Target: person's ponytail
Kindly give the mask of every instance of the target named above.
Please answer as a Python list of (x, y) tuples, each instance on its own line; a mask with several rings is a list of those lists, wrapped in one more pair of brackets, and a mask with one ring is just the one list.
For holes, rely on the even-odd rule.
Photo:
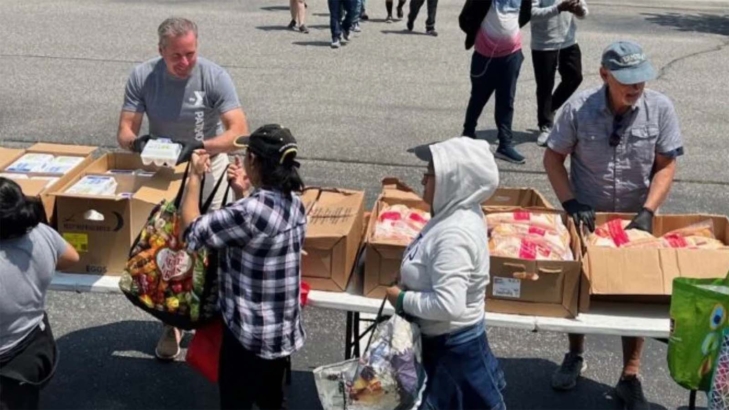
[(38, 198), (29, 198), (25, 197), (17, 183), (9, 179), (4, 178), (0, 178), (0, 240), (10, 239), (20, 237), (26, 234), (31, 230), (46, 220), (44, 209), (41, 202)]

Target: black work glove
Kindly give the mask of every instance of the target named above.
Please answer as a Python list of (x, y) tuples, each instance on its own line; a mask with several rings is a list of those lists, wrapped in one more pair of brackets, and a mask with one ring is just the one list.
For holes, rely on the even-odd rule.
[(144, 135), (137, 137), (133, 142), (131, 148), (133, 152), (142, 154), (141, 153), (143, 152), (144, 148), (149, 140), (153, 138), (149, 135)]
[(595, 229), (595, 210), (590, 206), (579, 202), (575, 199), (570, 199), (562, 204), (564, 209), (573, 219), (578, 228), (582, 225), (588, 229), (592, 233)]
[(652, 211), (644, 207), (634, 218), (630, 223), (625, 229), (636, 229), (644, 231), (648, 233), (652, 234), (652, 225), (654, 214)]
[(181, 145), (182, 149), (178, 158), (177, 165), (186, 162), (190, 161), (192, 155), (194, 151), (200, 149), (204, 149), (204, 145), (202, 141), (195, 140), (191, 142), (173, 141), (174, 142)]

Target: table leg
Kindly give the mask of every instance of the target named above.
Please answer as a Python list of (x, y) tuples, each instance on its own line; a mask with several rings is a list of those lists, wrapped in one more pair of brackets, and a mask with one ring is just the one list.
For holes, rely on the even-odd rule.
[(691, 390), (690, 393), (688, 410), (695, 410), (696, 408), (696, 401), (697, 391), (695, 390)]
[(360, 329), (359, 325), (360, 319), (360, 312), (354, 312), (353, 329), (354, 338), (353, 336), (354, 344), (354, 357), (359, 358), (361, 354), (360, 349)]
[(357, 336), (353, 334), (353, 326), (354, 312), (347, 311), (346, 318), (346, 331), (345, 329), (346, 334), (345, 339), (345, 349), (344, 356), (345, 360), (349, 360), (352, 355), (352, 342), (357, 340)]

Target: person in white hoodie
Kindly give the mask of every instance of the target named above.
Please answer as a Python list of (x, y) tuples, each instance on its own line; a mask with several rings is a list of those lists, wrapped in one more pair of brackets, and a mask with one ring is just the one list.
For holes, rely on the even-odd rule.
[(387, 298), (399, 313), (412, 317), (420, 327), (422, 335), (423, 361), (428, 380), (420, 409), (505, 409), (502, 393), (505, 386), (504, 376), (489, 346), (485, 330), (484, 316), (486, 287), (489, 282), (489, 256), (487, 231), (481, 204), (495, 192), (499, 181), (498, 170), (488, 142), (464, 137), (458, 137), (434, 144), (416, 147), (412, 150), (419, 158), (428, 162), (428, 171), (423, 175), (424, 199), (430, 206), (432, 218), (405, 251), (401, 268), (399, 286), (388, 287)]

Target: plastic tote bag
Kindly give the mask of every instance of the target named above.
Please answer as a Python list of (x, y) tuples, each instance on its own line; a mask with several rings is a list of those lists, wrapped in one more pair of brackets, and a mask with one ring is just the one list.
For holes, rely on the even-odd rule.
[[(183, 182), (174, 202), (163, 201), (153, 209), (147, 222), (131, 248), (128, 261), (119, 282), (120, 290), (133, 304), (168, 325), (187, 330), (195, 329), (214, 319), (217, 313), (218, 287), (217, 269), (218, 261), (217, 253), (204, 249), (198, 252), (189, 252), (181, 239), (179, 210), (190, 167), (189, 163), (183, 177)], [(221, 178), (216, 184), (209, 198), (201, 207), (201, 213), (205, 213), (209, 208), (224, 178)], [(224, 196), (228, 197), (229, 185)]]
[(708, 398), (708, 410), (729, 410), (729, 329), (724, 329), (722, 334), (721, 345), (717, 359), (714, 368), (711, 384), (711, 389)]
[[(354, 359), (332, 365), (320, 367), (314, 370), (314, 376), (320, 400), (324, 409), (376, 410), (413, 409), (419, 406), (426, 383), (426, 375), (422, 364), (420, 331), (417, 325), (398, 315), (394, 315), (389, 319), (378, 324), (361, 359)], [(378, 318), (382, 317), (383, 301)]]
[(675, 278), (673, 284), (673, 291), (670, 309), (671, 331), (668, 347), (668, 362), (670, 374), (675, 381), (686, 389), (709, 391), (713, 368), (719, 353), (723, 332), (729, 325), (727, 318), (727, 308), (729, 308), (729, 278), (717, 279), (703, 279)]

